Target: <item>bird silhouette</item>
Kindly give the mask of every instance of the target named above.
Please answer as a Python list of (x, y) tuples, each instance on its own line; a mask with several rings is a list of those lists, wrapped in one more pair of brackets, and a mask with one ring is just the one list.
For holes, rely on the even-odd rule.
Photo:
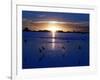
[(62, 48), (63, 49), (65, 50), (65, 47), (63, 45)]
[(42, 49), (40, 48), (39, 47), (39, 52), (42, 53)]
[(27, 41), (25, 38), (24, 42), (26, 43)]
[(78, 48), (80, 51), (82, 47), (79, 45)]
[(44, 50), (45, 50), (45, 47), (44, 46), (40, 47)]
[(44, 58), (45, 54), (43, 53), (41, 53), (39, 58), (39, 62)]

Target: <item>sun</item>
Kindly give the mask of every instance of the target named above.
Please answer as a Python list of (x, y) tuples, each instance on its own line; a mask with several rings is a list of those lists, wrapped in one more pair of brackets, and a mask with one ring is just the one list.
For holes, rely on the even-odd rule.
[(56, 31), (61, 30), (57, 24), (59, 22), (55, 21), (49, 21), (48, 24), (49, 22), (48, 27), (47, 31), (48, 30), (51, 31), (52, 35), (52, 49), (56, 48), (55, 47), (55, 41)]
[(57, 31), (61, 29), (56, 26), (49, 26), (48, 30), (52, 32), (52, 37), (55, 37), (56, 30)]
[(51, 26), (47, 29), (50, 30), (52, 32), (56, 32), (57, 30), (61, 30), (57, 27), (55, 26)]
[(57, 32), (55, 31), (60, 30), (57, 25), (59, 23), (56, 21), (48, 21), (49, 24), (47, 25), (49, 25), (48, 30), (50, 30), (52, 32)]
[(58, 25), (58, 22), (56, 21), (48, 21), (48, 26), (47, 30), (51, 31), (52, 33), (52, 37), (55, 37), (56, 31), (61, 30)]

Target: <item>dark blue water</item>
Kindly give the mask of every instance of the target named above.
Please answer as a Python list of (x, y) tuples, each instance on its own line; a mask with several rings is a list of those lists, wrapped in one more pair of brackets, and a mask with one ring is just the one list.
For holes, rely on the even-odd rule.
[(78, 67), (83, 66), (89, 66), (89, 34), (87, 33), (56, 33), (54, 38), (52, 38), (52, 33), (50, 32), (23, 32), (22, 47), (22, 67), (23, 69), (40, 68), (61, 67), (71, 67), (80, 66)]

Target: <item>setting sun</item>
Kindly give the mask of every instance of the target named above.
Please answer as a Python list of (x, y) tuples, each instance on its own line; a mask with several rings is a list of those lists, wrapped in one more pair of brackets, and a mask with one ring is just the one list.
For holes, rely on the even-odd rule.
[(56, 32), (57, 30), (61, 30), (59, 28), (55, 26), (52, 26), (47, 29), (50, 30), (52, 32)]
[(52, 37), (55, 37), (56, 30), (57, 31), (61, 29), (56, 26), (49, 26), (48, 30), (52, 32)]
[(49, 22), (48, 26), (48, 30), (52, 32), (52, 37), (56, 37), (55, 36), (56, 31), (61, 30), (57, 24), (59, 22), (55, 21), (49, 21), (48, 24)]
[(56, 32), (57, 30), (61, 30), (60, 29), (57, 25), (58, 22), (56, 21), (49, 21), (48, 24), (49, 22), (49, 26), (48, 30), (50, 30), (52, 32)]
[(70, 67), (77, 67), (90, 66), (89, 64), (91, 63), (89, 59), (91, 58), (91, 56), (89, 52), (90, 46), (90, 41), (89, 37), (92, 37), (89, 35), (90, 33), (89, 29), (91, 28), (90, 23), (91, 14), (87, 12), (87, 13), (82, 12), (80, 13), (76, 11), (74, 13), (73, 11), (69, 12), (62, 12), (56, 10), (44, 11), (38, 11), (40, 10), (35, 11), (28, 8), (27, 10), (22, 10), (21, 13), (21, 26), (19, 26), (22, 30), (22, 38), (21, 36), (22, 48), (22, 63), (21, 65), (22, 69), (26, 70), (31, 69), (45, 68), (49, 68)]

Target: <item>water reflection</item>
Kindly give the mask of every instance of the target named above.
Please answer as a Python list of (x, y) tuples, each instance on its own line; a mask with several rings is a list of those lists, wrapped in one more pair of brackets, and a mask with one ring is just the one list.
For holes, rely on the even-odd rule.
[(55, 33), (57, 32), (52, 32), (52, 49), (55, 49)]
[(55, 49), (55, 38), (52, 38), (52, 49)]

